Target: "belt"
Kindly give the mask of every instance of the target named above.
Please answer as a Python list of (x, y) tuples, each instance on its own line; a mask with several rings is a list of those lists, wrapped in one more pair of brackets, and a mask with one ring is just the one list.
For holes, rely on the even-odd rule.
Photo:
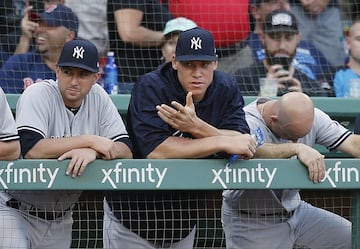
[[(35, 216), (45, 220), (55, 220), (63, 217), (71, 208), (70, 206), (68, 209), (61, 211), (54, 211), (46, 212), (42, 210), (40, 210), (34, 207), (32, 207), (26, 212), (29, 214), (33, 216)], [(6, 202), (6, 204), (7, 206), (19, 210), (21, 202), (13, 198)]]
[(239, 215), (258, 217), (285, 217), (289, 218), (293, 215), (294, 211), (291, 211), (289, 212), (285, 210), (279, 212), (269, 213), (261, 213), (251, 212), (244, 210), (239, 210)]

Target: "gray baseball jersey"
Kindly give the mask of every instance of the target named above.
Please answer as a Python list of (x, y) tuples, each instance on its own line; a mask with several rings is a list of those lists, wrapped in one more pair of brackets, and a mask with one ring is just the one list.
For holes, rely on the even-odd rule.
[(6, 97), (1, 87), (0, 90), (0, 105), (1, 109), (0, 116), (0, 141), (2, 142), (6, 142), (16, 140), (20, 139), (19, 138), (16, 128), (15, 121), (13, 115), (6, 99)]
[[(16, 121), (18, 131), (25, 130), (37, 132), (44, 138), (50, 138), (54, 139), (75, 136), (85, 134), (90, 134), (105, 137), (116, 141), (125, 138), (129, 139), (125, 126), (117, 109), (111, 99), (101, 87), (97, 83), (93, 86), (88, 94), (84, 99), (79, 110), (75, 115), (65, 106), (56, 81), (51, 80), (47, 80), (40, 83), (35, 84), (25, 90), (17, 102)], [(46, 208), (46, 209), (63, 210), (68, 208), (73, 203), (77, 201), (82, 191), (9, 191), (10, 195), (16, 199), (36, 206), (41, 209)]]
[[(252, 192), (241, 190), (225, 190), (223, 193), (224, 199), (233, 205), (241, 205), (240, 208), (257, 210), (266, 209), (272, 209), (272, 213), (276, 209), (284, 207), (288, 211), (294, 210), (300, 203), (300, 196), (298, 190), (283, 190), (280, 199), (275, 191), (268, 190), (250, 191)], [(304, 137), (299, 139), (298, 142), (312, 147), (316, 144), (324, 145), (330, 150), (335, 150), (352, 132), (345, 128), (336, 121), (332, 120), (329, 116), (319, 109), (315, 108), (313, 126), (309, 133)], [(257, 100), (244, 107), (246, 118), (251, 131), (252, 132), (260, 129), (264, 136), (264, 142), (275, 143), (291, 143), (292, 141), (283, 139), (275, 136), (266, 125), (262, 117), (257, 108)], [(258, 199), (267, 200), (267, 202), (261, 202), (265, 205), (260, 208)], [(242, 203), (241, 199), (245, 199), (247, 200)]]

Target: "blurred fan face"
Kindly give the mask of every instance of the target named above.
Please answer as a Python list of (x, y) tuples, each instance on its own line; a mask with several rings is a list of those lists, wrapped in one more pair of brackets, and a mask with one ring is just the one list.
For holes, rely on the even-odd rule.
[(347, 46), (349, 50), (350, 58), (350, 59), (355, 61), (360, 64), (360, 22), (355, 22), (357, 23), (354, 23), (350, 30), (349, 35), (349, 37), (347, 37)]
[[(300, 36), (301, 35), (292, 33), (284, 32), (280, 32), (276, 33), (272, 33), (264, 34), (262, 38), (263, 43), (265, 50), (266, 58), (270, 58), (279, 56), (286, 56), (290, 58), (290, 61), (294, 58), (296, 51), (297, 46), (300, 40)], [(274, 63), (269, 63), (272, 64)]]
[(290, 11), (290, 6), (288, 0), (263, 0), (260, 4), (256, 5), (252, 12), (253, 15), (256, 20), (261, 22), (262, 23), (265, 19), (266, 16), (270, 13), (275, 10), (281, 10), (279, 9)]
[(67, 41), (70, 36), (70, 31), (66, 28), (62, 26), (55, 27), (46, 25), (46, 23), (40, 21), (38, 29), (35, 32), (35, 36), (36, 50), (41, 53), (50, 53), (58, 51), (61, 51), (62, 48)]
[(322, 12), (326, 9), (328, 5), (328, 1), (320, 0), (301, 0), (301, 3), (304, 9), (312, 15), (316, 15)]
[(168, 62), (171, 61), (173, 56), (174, 56), (177, 42), (178, 41), (179, 33), (173, 33), (168, 37), (166, 38), (162, 46), (162, 54), (164, 62)]

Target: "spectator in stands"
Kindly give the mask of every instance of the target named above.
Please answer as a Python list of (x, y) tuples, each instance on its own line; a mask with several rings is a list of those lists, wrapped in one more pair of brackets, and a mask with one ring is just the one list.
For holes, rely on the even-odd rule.
[[(134, 157), (139, 158), (157, 159), (176, 158), (198, 158), (211, 157), (218, 153), (239, 154), (245, 159), (251, 158), (256, 148), (256, 141), (247, 134), (249, 130), (243, 114), (242, 107), (244, 102), (236, 83), (233, 77), (217, 70), (217, 56), (215, 52), (214, 39), (209, 31), (198, 28), (194, 28), (180, 33), (175, 54), (171, 62), (162, 64), (158, 69), (141, 77), (133, 89), (129, 105), (128, 120), (129, 133), (134, 145)], [(137, 191), (128, 192), (118, 191), (107, 193), (104, 205), (104, 248), (118, 248), (119, 244), (124, 248), (171, 248), (192, 249), (194, 243), (196, 218), (197, 212), (193, 205), (204, 198), (199, 194), (184, 191)], [(188, 117), (192, 117), (189, 122), (183, 123)]]
[(291, 10), (298, 20), (299, 30), (303, 37), (303, 39), (312, 42), (316, 48), (320, 50), (332, 66), (343, 66), (346, 58), (346, 55), (343, 42), (344, 36), (339, 5), (337, 0), (291, 0)]
[[(32, 49), (32, 41), (34, 37), (34, 33), (38, 27), (38, 22), (32, 20), (32, 16), (33, 17), (37, 18), (34, 15), (35, 10), (33, 5), (28, 5), (24, 10), (24, 15), (22, 19), (21, 20), (21, 35), (18, 42), (16, 46), (16, 50), (13, 52), (16, 54), (21, 53), (25, 53)], [(43, 2), (43, 6), (44, 10), (46, 10), (55, 4), (63, 4), (65, 0), (44, 0)]]
[[(307, 41), (302, 38), (297, 46), (295, 57), (292, 64), (296, 69), (305, 74), (311, 79), (319, 81), (322, 87), (327, 89), (331, 88), (333, 80), (333, 74), (335, 73), (336, 69), (330, 64), (319, 50), (315, 48), (313, 44)], [(281, 9), (290, 11), (290, 5), (288, 0), (277, 0), (273, 1), (257, 0), (251, 0), (250, 9), (250, 13), (254, 20), (254, 29), (250, 34), (248, 38), (248, 43), (252, 51), (252, 60), (261, 61), (265, 59), (265, 55), (264, 48), (258, 34), (263, 32), (264, 19), (269, 13), (275, 10)]]
[(358, 20), (353, 22), (349, 32), (349, 36), (346, 39), (346, 43), (348, 48), (349, 54), (349, 60), (347, 65), (337, 71), (334, 77), (334, 89), (336, 97), (347, 97), (349, 92), (349, 83), (348, 85), (350, 79), (360, 79), (360, 40), (359, 42), (360, 36), (360, 20)]
[(20, 154), (20, 148), (19, 137), (17, 132), (15, 123), (13, 115), (11, 110), (7, 102), (6, 97), (2, 89), (0, 87), (0, 104), (1, 108), (0, 117), (0, 160), (15, 160), (19, 158)]
[[(266, 58), (262, 61), (254, 63), (250, 67), (239, 69), (235, 74), (241, 90), (244, 95), (259, 95), (259, 78), (263, 77), (272, 78), (278, 78), (279, 82), (278, 91), (278, 96), (290, 91), (303, 92), (311, 96), (327, 96), (327, 92), (321, 87), (319, 82), (311, 79), (292, 65), (292, 62), (295, 55), (297, 46), (301, 38), (297, 26), (296, 18), (291, 12), (284, 10), (275, 10), (266, 16), (263, 31), (259, 34), (263, 45), (265, 49)], [(284, 61), (278, 60), (280, 55)]]
[(180, 32), (193, 28), (197, 27), (196, 23), (189, 19), (183, 17), (179, 17), (170, 20), (167, 22), (163, 31), (163, 41), (161, 46), (162, 50), (162, 56), (161, 58), (162, 62), (168, 62), (172, 60), (173, 56), (175, 53), (176, 46), (178, 38)]
[[(3, 89), (5, 93), (22, 93), (25, 88), (34, 83), (46, 79), (55, 79), (56, 64), (63, 46), (66, 42), (75, 39), (78, 28), (78, 19), (71, 9), (61, 4), (53, 5), (44, 12), (39, 14), (33, 14), (32, 17), (34, 21), (38, 22), (38, 26), (34, 32), (36, 45), (36, 51), (31, 51), (24, 53), (11, 56), (4, 64), (0, 72), (0, 85)], [(31, 10), (28, 10), (28, 12), (25, 16), (29, 15)]]
[(6, 52), (0, 47), (0, 68), (1, 68), (4, 62), (9, 58), (9, 54)]
[(95, 44), (98, 50), (100, 57), (105, 57), (109, 49), (109, 37), (107, 25), (107, 0), (66, 0), (65, 5), (73, 10), (79, 20), (79, 24), (78, 37), (88, 40)]
[(139, 76), (155, 69), (160, 64), (162, 36), (162, 32), (167, 21), (172, 18), (165, 5), (157, 0), (140, 0), (136, 1), (130, 0), (121, 1), (113, 0), (108, 0), (108, 4), (107, 8), (108, 14), (108, 25), (110, 44), (110, 50), (115, 52), (116, 62), (119, 67), (119, 82), (127, 83), (136, 82)]
[(250, 65), (247, 59), (250, 52), (249, 48), (245, 49), (246, 43), (246, 39), (249, 33), (249, 19), (248, 10), (249, 6), (248, 1), (230, 0), (225, 1), (219, 0), (199, 0), (195, 1), (189, 0), (167, 0), (167, 1), (171, 14), (176, 17), (185, 17), (190, 19), (197, 23), (197, 25), (210, 31), (214, 36), (215, 44), (219, 58), (218, 70), (233, 74), (240, 65), (244, 67)]
[[(292, 249), (296, 245), (306, 248), (351, 248), (351, 222), (346, 219), (328, 211), (315, 207), (301, 200), (298, 190), (224, 190), (223, 195), (222, 218), (227, 248), (235, 249), (246, 248), (269, 249)], [(321, 182), (325, 176), (325, 165), (324, 156), (313, 148), (316, 143), (325, 146), (330, 150), (336, 150), (344, 152), (355, 157), (360, 157), (360, 136), (354, 134), (335, 121), (322, 111), (314, 107), (311, 98), (302, 93), (286, 93), (279, 100), (273, 100), (266, 98), (259, 98), (245, 107), (246, 120), (254, 134), (261, 134), (265, 143), (257, 149), (255, 156), (259, 158), (290, 158), (295, 156), (307, 167), (310, 179), (315, 183)]]
[[(20, 25), (23, 14), (26, 7), (26, 0), (2, 0), (0, 3), (0, 34), (1, 32), (0, 41), (1, 49), (6, 53), (10, 55), (14, 52), (19, 39), (21, 35), (21, 29)], [(29, 1), (33, 4), (35, 1)]]
[[(19, 99), (16, 110), (16, 122), (20, 138), (22, 156), (26, 159), (57, 159), (61, 161), (69, 159), (65, 173), (74, 178), (83, 174), (87, 166), (97, 158), (108, 160), (119, 158), (132, 158), (131, 143), (123, 122), (116, 107), (106, 92), (97, 83), (99, 76), (99, 59), (97, 49), (92, 43), (86, 40), (72, 40), (65, 44), (59, 58), (56, 70), (57, 80), (45, 80), (26, 89)], [(1, 248), (70, 248), (72, 229), (72, 206), (77, 201), (82, 191), (60, 190), (58, 191), (8, 191), (0, 193), (0, 220), (0, 242)]]

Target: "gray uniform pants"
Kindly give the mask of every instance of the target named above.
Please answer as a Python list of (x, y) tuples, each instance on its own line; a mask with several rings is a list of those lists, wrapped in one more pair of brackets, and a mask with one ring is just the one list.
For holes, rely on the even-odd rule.
[[(106, 200), (104, 200), (104, 210), (103, 233), (103, 241), (104, 249), (157, 249), (147, 241), (136, 234), (132, 232), (121, 224), (118, 219), (114, 216), (111, 210), (108, 205)], [(168, 247), (163, 247), (170, 249), (192, 249), (194, 243), (196, 228), (195, 227), (187, 237), (180, 241), (175, 243)]]
[(13, 208), (7, 206), (5, 201), (0, 194), (0, 248), (9, 249), (13, 248), (20, 249), (63, 249), (70, 248), (71, 241), (72, 227), (73, 220), (72, 220), (72, 211), (67, 212), (63, 217), (55, 220), (48, 221), (29, 214), (23, 211)]
[(346, 219), (326, 210), (314, 207), (306, 202), (302, 201), (298, 208), (295, 209), (293, 214), (287, 217), (276, 216), (253, 216), (242, 213), (238, 210), (233, 209), (223, 200), (222, 213), (222, 219), (223, 227), (225, 232), (227, 249), (292, 249), (295, 244), (316, 249), (351, 249), (351, 222)]

